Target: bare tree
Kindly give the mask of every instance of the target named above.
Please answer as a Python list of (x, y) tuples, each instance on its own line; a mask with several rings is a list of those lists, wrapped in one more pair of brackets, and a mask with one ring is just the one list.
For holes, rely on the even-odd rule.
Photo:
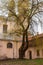
[[(18, 0), (17, 8), (18, 8), (18, 14), (16, 14), (16, 12), (15, 12), (15, 5), (14, 5), (15, 2), (14, 2), (14, 0), (13, 1), (11, 0), (10, 3), (7, 7), (8, 10), (9, 10), (9, 14), (10, 16), (9, 17), (12, 17), (12, 20), (14, 18), (14, 20), (16, 20), (16, 25), (18, 25), (19, 27), (17, 27), (17, 29), (14, 31), (15, 33), (20, 35), (22, 34), (22, 44), (21, 47), (19, 48), (19, 58), (23, 58), (25, 54), (25, 51), (28, 49), (28, 45), (29, 45), (29, 40), (28, 40), (28, 29), (29, 29), (29, 26), (31, 24), (32, 20), (35, 22), (37, 22), (33, 20), (32, 17), (38, 13), (43, 12), (42, 7), (43, 6), (43, 1), (39, 1), (39, 0)], [(34, 29), (33, 32), (34, 32)], [(11, 5), (13, 5), (11, 6)], [(12, 3), (13, 3), (13, 4)], [(38, 17), (37, 18), (38, 18)]]

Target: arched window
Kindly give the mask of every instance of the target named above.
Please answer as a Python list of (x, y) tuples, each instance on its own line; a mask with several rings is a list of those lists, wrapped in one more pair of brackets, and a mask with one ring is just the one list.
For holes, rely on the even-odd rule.
[(7, 45), (7, 48), (12, 48), (12, 43), (9, 42)]

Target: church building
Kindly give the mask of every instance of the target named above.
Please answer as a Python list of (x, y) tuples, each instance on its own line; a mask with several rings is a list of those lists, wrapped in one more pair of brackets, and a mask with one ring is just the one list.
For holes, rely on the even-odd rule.
[[(19, 48), (20, 48), (22, 44), (22, 40), (19, 38), (17, 42), (16, 40), (18, 39), (15, 40), (14, 36), (15, 37), (13, 33), (12, 35), (8, 33), (10, 33), (11, 30), (12, 32), (15, 27), (14, 26), (15, 23), (13, 21), (11, 22), (8, 21), (6, 22), (1, 19), (0, 20), (0, 59), (10, 59), (17, 58), (15, 59), (19, 58)], [(40, 34), (36, 35), (37, 36), (29, 36), (28, 40), (29, 39), (28, 49), (26, 50), (24, 58), (26, 59), (30, 59), (43, 58), (43, 34), (38, 35)], [(38, 40), (38, 41), (37, 42), (37, 40)]]

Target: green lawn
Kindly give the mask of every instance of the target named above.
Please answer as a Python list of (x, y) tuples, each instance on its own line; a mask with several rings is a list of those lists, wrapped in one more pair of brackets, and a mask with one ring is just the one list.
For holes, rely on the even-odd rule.
[(8, 60), (0, 61), (0, 65), (43, 65), (43, 59), (39, 59), (31, 60), (22, 60), (18, 59), (20, 60)]

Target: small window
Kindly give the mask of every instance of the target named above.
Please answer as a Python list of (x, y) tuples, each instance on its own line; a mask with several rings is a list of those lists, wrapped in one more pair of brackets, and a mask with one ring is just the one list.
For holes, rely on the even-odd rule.
[(3, 25), (3, 33), (7, 33), (7, 25)]
[(37, 56), (40, 56), (39, 50), (37, 50)]
[(7, 46), (7, 48), (12, 48), (12, 43), (8, 43)]
[(42, 57), (43, 55), (43, 48), (42, 50)]

